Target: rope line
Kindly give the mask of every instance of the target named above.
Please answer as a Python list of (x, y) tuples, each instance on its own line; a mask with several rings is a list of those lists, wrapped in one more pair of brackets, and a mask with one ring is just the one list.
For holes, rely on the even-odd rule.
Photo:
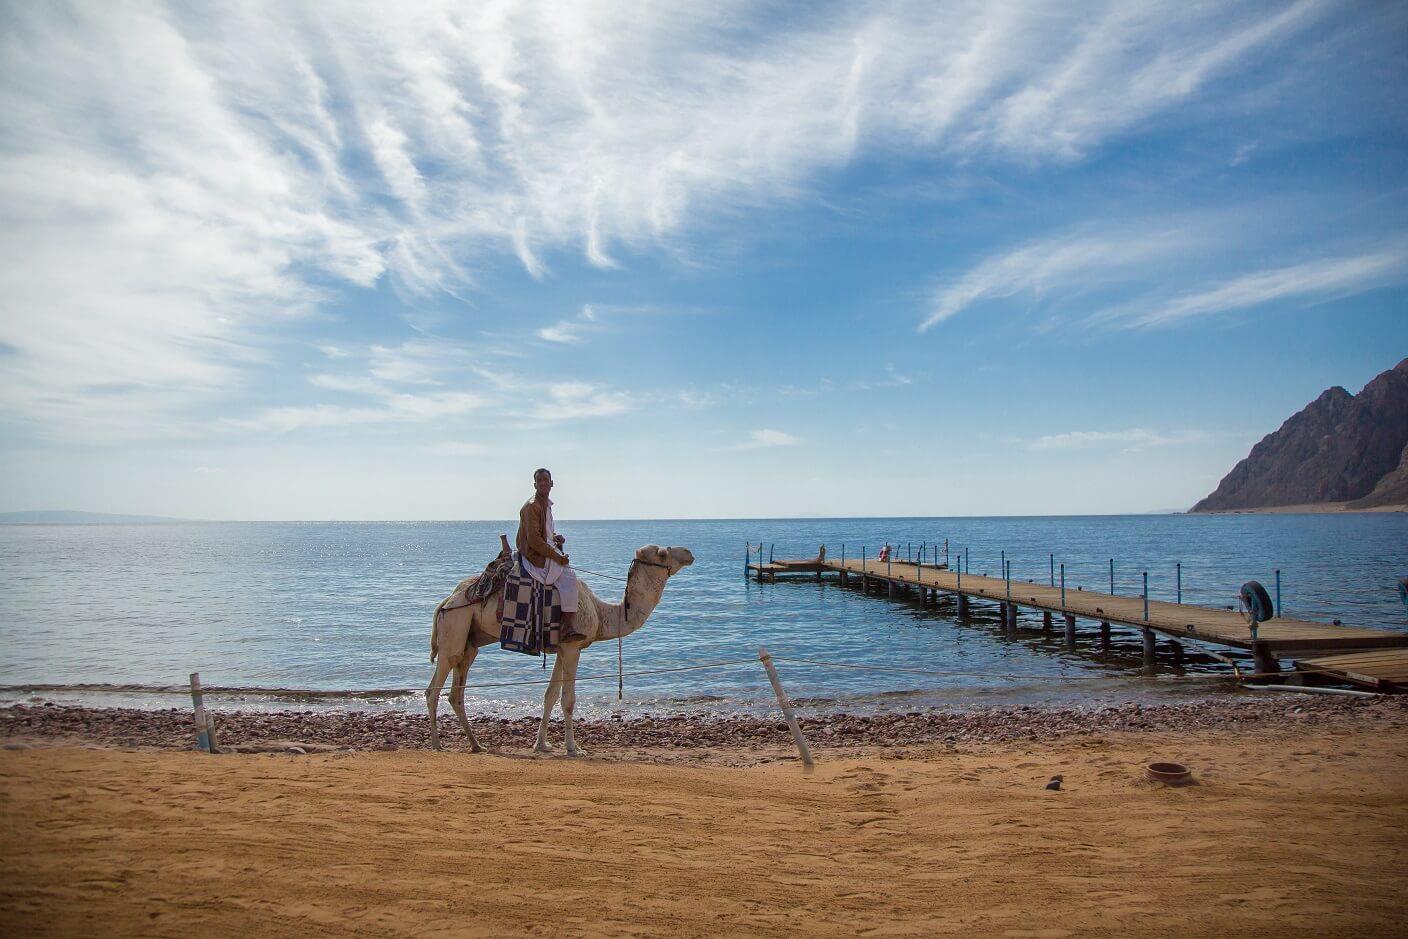
[(592, 571), (581, 567), (572, 566), (572, 571), (579, 573), (583, 573), (622, 582), (627, 582), (627, 578), (604, 574), (599, 572)]

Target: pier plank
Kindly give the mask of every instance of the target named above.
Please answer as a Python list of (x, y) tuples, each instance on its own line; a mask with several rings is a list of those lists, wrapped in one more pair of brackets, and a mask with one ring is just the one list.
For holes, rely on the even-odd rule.
[(1390, 688), (1408, 690), (1408, 648), (1344, 654), (1295, 661), (1295, 668), (1300, 671), (1323, 674), (1341, 680), (1373, 688), (1386, 690)]

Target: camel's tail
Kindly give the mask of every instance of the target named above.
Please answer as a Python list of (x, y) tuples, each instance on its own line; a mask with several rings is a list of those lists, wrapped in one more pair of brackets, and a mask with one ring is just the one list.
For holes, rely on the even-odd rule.
[(429, 659), (431, 663), (435, 662), (438, 656), (438, 622), (441, 611), (442, 604), (438, 605), (432, 618), (432, 628), (430, 638), (430, 655)]

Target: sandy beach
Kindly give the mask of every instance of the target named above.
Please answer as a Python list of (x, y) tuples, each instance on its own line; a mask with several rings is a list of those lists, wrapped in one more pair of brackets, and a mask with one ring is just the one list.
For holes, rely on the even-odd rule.
[[(995, 730), (1021, 721), (1019, 709), (967, 720), (988, 732), (890, 744), (860, 736), (832, 745), (820, 721), (810, 725), (819, 767), (807, 776), (781, 741), (685, 743), (584, 733), (594, 755), (584, 760), (533, 756), (515, 735), (481, 755), (413, 749), (211, 756), (177, 749), (78, 747), (37, 718), (18, 737), (12, 708), (0, 759), (3, 925), (6, 934), (212, 935), (234, 934), (705, 935), (1059, 935), (1401, 934), (1408, 917), (1400, 878), (1408, 859), (1408, 712), (1398, 702), (1346, 703), (1286, 695), (1297, 700), (1252, 703), (1239, 721), (1179, 728), (1173, 712), (1055, 732), (1061, 721), (1026, 715), (1041, 732), (1024, 739)], [(1189, 764), (1198, 784), (1173, 789), (1142, 777), (1145, 763), (1170, 758)], [(1055, 773), (1065, 778), (1059, 792), (1044, 787)]]

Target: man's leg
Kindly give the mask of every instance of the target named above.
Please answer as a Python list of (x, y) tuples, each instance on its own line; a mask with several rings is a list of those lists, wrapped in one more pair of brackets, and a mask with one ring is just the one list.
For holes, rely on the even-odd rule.
[(564, 568), (554, 584), (560, 593), (563, 612), (563, 626), (559, 642), (583, 640), (588, 637), (576, 630), (575, 621), (578, 605), (578, 583), (574, 572), (569, 568)]

